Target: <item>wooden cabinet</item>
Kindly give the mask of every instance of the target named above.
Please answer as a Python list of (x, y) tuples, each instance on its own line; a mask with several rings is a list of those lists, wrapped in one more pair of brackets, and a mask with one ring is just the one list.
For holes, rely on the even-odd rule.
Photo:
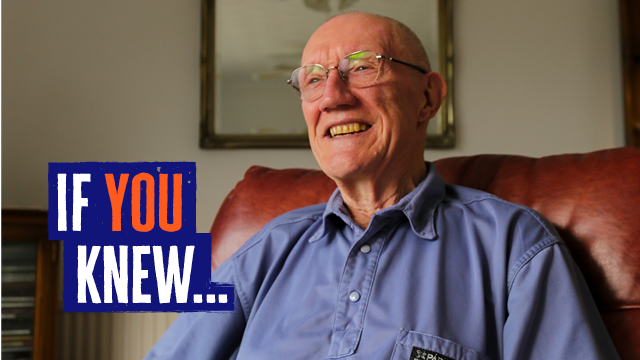
[(47, 231), (47, 215), (46, 211), (30, 210), (2, 210), (2, 359), (55, 359), (56, 351), (56, 337), (58, 258), (58, 242), (48, 240)]

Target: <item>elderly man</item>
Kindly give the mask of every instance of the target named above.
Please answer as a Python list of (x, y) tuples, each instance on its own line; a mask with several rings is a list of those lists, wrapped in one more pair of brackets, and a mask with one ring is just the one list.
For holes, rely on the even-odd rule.
[(430, 71), (427, 55), (416, 36), (405, 26), (389, 18), (350, 12), (330, 19), (313, 34), (303, 51), (302, 67), (294, 71), (290, 82), (300, 95), (312, 150), (323, 171), (339, 185), (327, 203), (296, 210), (274, 219), (213, 273), (213, 281), (235, 284), (235, 313), (194, 313), (181, 315), (149, 354), (148, 358), (201, 359), (455, 359), (618, 359), (583, 279), (553, 227), (535, 211), (471, 189), (446, 185), (434, 166), (422, 160), (427, 123), (436, 113), (447, 91), (441, 75)]

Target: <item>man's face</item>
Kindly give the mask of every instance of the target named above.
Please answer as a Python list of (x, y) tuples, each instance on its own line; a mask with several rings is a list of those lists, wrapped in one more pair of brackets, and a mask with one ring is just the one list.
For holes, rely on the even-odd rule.
[[(390, 177), (408, 172), (417, 150), (421, 158), (425, 128), (429, 119), (424, 115), (426, 75), (410, 67), (382, 59), (382, 69), (375, 85), (363, 88), (353, 88), (340, 78), (337, 70), (330, 70), (325, 90), (321, 97), (313, 101), (302, 101), (302, 108), (308, 129), (311, 148), (322, 170), (332, 178), (344, 180), (373, 179), (379, 176)], [(302, 64), (320, 64), (327, 68), (338, 65), (341, 58), (348, 54), (362, 50), (371, 50), (380, 55), (397, 58), (404, 61), (412, 62), (409, 52), (392, 36), (391, 25), (375, 17), (361, 14), (349, 14), (334, 18), (318, 29), (307, 43), (302, 58)], [(364, 125), (368, 130), (334, 138), (331, 133), (337, 125), (349, 127), (350, 124)]]

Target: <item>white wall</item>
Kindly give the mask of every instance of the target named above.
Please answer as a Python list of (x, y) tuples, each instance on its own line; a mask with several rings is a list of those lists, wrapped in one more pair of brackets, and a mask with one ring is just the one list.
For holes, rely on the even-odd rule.
[[(47, 163), (89, 161), (196, 161), (198, 169), (198, 231), (206, 232), (222, 200), (250, 165), (259, 164), (274, 167), (317, 167), (310, 150), (204, 150), (198, 149), (199, 89), (200, 0), (173, 1), (125, 0), (94, 2), (81, 1), (9, 0), (2, 1), (2, 207), (47, 207)], [(426, 159), (482, 153), (505, 153), (539, 156), (569, 152), (584, 152), (623, 145), (623, 120), (618, 13), (616, 0), (540, 0), (534, 1), (489, 0), (485, 1), (456, 1), (454, 9), (455, 72), (455, 111), (459, 145), (453, 150), (425, 151)], [(150, 315), (116, 315), (109, 325), (117, 336), (130, 342), (113, 350), (113, 358), (140, 358), (159, 335), (139, 337), (143, 328), (121, 325)]]
[[(612, 0), (544, 0), (530, 1), (493, 0), (456, 2), (454, 20), (456, 95), (455, 103), (461, 145), (454, 153), (507, 153), (537, 156), (569, 152), (584, 152), (623, 145), (624, 141), (618, 1)], [(449, 156), (451, 153), (439, 153), (432, 156)]]

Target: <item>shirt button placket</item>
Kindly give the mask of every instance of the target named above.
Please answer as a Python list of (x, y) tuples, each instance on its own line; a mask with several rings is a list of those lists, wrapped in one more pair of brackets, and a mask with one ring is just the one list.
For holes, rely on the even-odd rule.
[(329, 358), (345, 357), (354, 353), (360, 340), (364, 318), (366, 311), (367, 300), (370, 295), (371, 283), (374, 277), (375, 265), (384, 241), (384, 232), (380, 231), (365, 243), (353, 249), (345, 264), (345, 271), (341, 280), (340, 289), (347, 297), (340, 299), (336, 308), (334, 332), (332, 336)]
[[(360, 300), (361, 296), (359, 292), (354, 290), (349, 295), (349, 300), (354, 303), (358, 302)], [(369, 254), (371, 251), (371, 246), (366, 243), (360, 246), (360, 252), (364, 254)]]

